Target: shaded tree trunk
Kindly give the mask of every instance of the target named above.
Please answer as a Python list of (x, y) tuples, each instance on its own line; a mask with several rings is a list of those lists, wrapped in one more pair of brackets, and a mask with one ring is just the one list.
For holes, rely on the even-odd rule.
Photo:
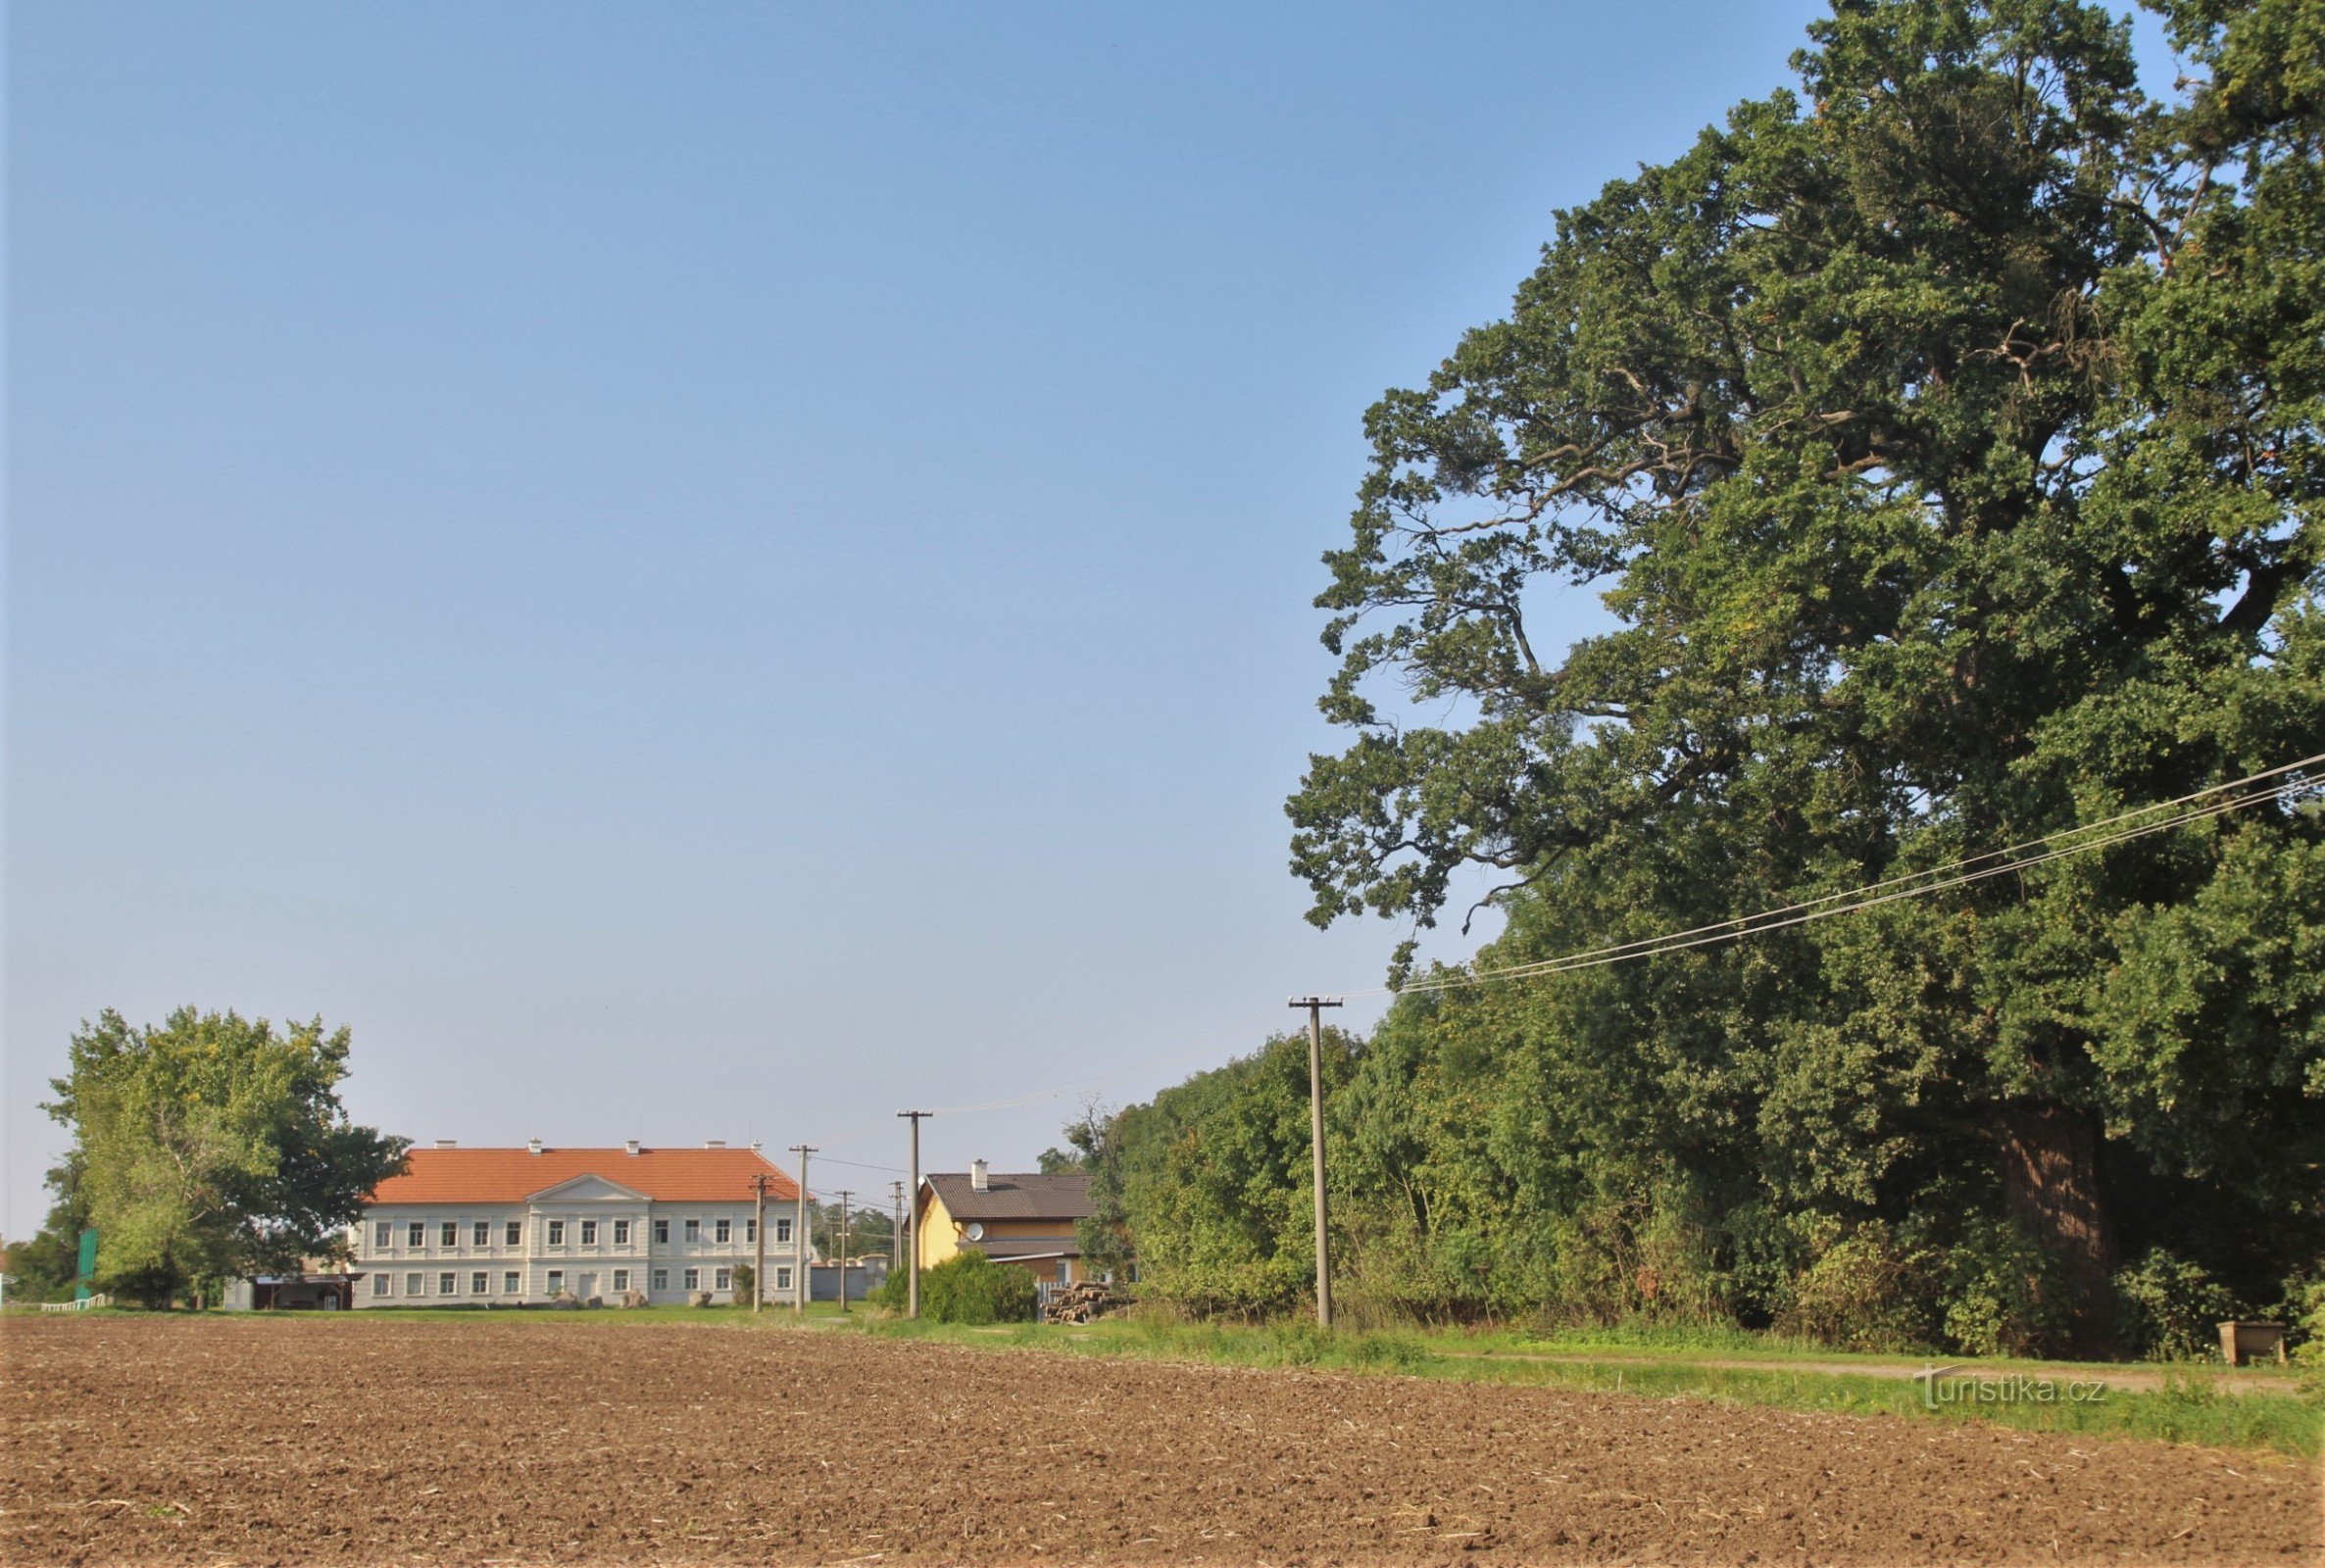
[(2112, 1276), (2115, 1258), (2099, 1174), (2100, 1130), (2089, 1113), (2056, 1103), (2018, 1102), (2001, 1106), (1999, 1139), (2006, 1212), (2033, 1238), (2055, 1266), (2058, 1283), (2066, 1293), (2069, 1348), (2076, 1354), (2102, 1357), (2113, 1349)]

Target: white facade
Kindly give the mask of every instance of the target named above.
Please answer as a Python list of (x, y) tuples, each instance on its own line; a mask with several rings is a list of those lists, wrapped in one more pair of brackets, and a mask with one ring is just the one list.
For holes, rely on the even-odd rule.
[[(734, 1267), (756, 1263), (755, 1204), (748, 1197), (738, 1201), (658, 1201), (601, 1176), (585, 1173), (515, 1202), (378, 1202), (352, 1233), (356, 1269), (368, 1276), (356, 1286), (356, 1306), (544, 1303), (562, 1292), (618, 1304), (625, 1291), (643, 1291), (653, 1302), (684, 1302), (692, 1290), (710, 1291), (723, 1298), (734, 1289)], [(799, 1260), (791, 1204), (769, 1201), (763, 1299), (789, 1300)]]

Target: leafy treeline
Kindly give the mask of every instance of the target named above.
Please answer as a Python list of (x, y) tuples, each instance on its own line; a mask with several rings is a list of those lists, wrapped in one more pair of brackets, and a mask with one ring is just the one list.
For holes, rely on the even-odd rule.
[(111, 1008), (73, 1035), (68, 1076), (51, 1082), (56, 1098), (43, 1108), (73, 1131), (73, 1148), (49, 1179), (57, 1199), (44, 1231), (14, 1259), (36, 1296), (70, 1295), (78, 1236), (92, 1226), (100, 1235), (94, 1287), (156, 1306), (212, 1290), (228, 1278), (297, 1270), (304, 1259), (343, 1254), (346, 1226), (361, 1217), (363, 1195), (402, 1166), (407, 1142), (350, 1122), (337, 1097), (351, 1047), (349, 1030), (325, 1031), (320, 1020), (283, 1026), (184, 1006), (159, 1026), (132, 1027)]
[[(1321, 705), (1354, 744), (1315, 760), (1289, 807), (1318, 923), (1365, 910), (1429, 926), (1468, 868), (1491, 868), (1509, 926), (1480, 962), (1510, 964), (1731, 918), (2003, 849), (2325, 751), (2325, 628), (2316, 595), (2325, 399), (2325, 9), (2308, 0), (2163, 0), (2187, 81), (2170, 104), (2141, 96), (2124, 23), (2059, 0), (1842, 0), (1795, 61), (1802, 88), (1741, 105), (1689, 151), (1565, 213), (1509, 318), (1469, 332), (1423, 388), (1389, 393), (1367, 416), (1376, 458), (1320, 604), (1342, 666)], [(1674, 1313), (1787, 1324), (1841, 1341), (2009, 1348), (2181, 1341), (2228, 1306), (2266, 1307), (2325, 1251), (2325, 824), (2296, 787), (2285, 799), (1944, 893), (1751, 939), (1556, 977), (1405, 996), (1370, 1040), (1338, 1043), (1330, 1108), (1351, 1296), (1422, 1315)], [(1308, 1259), (1303, 1063), (1287, 1041), (1084, 1133), (1158, 1291), (1208, 1308), (1272, 1310), (1299, 1297)], [(1618, 624), (1557, 655), (1529, 627), (1558, 586), (1597, 589)], [(1423, 723), (1383, 706), (1392, 692), (1427, 705)]]

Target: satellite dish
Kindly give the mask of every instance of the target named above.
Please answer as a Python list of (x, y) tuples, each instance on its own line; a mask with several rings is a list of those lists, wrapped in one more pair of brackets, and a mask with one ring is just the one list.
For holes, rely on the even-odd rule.
[(981, 1222), (970, 1222), (965, 1229), (965, 1234), (968, 1240), (975, 1242), (980, 1241), (984, 1238), (985, 1228)]

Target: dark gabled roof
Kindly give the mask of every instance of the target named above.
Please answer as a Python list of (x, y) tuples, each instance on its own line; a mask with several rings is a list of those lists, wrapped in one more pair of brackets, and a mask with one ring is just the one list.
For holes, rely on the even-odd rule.
[(955, 1220), (1017, 1220), (1040, 1219), (1076, 1220), (1092, 1216), (1088, 1174), (990, 1174), (987, 1191), (974, 1191), (967, 1172), (927, 1174), (924, 1178)]
[(964, 1248), (982, 1250), (988, 1257), (998, 1260), (1033, 1260), (1064, 1257), (1078, 1257), (1082, 1255), (1078, 1243), (1071, 1237), (1050, 1237), (1046, 1238), (1013, 1238), (963, 1243)]

